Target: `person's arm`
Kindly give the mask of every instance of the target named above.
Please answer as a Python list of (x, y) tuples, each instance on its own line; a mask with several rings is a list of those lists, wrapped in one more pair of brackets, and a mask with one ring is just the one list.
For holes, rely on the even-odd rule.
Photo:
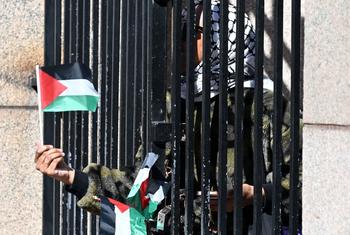
[(72, 184), (66, 184), (65, 186), (65, 190), (75, 195), (79, 200), (84, 196), (86, 195), (89, 185), (89, 179), (88, 174), (78, 170), (74, 170), (75, 174)]
[[(64, 154), (62, 150), (49, 145), (42, 146), (38, 146), (35, 156), (36, 169), (42, 173), (64, 183), (67, 191), (77, 196), (79, 200), (76, 204), (80, 207), (95, 214), (99, 214), (100, 210), (100, 203), (96, 198), (103, 196), (111, 197), (119, 201), (124, 202), (135, 178), (135, 171), (131, 169), (124, 171), (120, 171), (116, 169), (111, 169), (97, 164), (91, 163), (82, 171), (76, 170), (69, 167), (64, 161)], [(139, 151), (136, 158), (136, 162), (138, 162), (140, 153)]]

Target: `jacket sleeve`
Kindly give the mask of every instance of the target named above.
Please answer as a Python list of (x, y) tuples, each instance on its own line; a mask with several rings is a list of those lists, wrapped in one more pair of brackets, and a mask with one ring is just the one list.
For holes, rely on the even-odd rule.
[(74, 181), (71, 186), (66, 186), (66, 190), (78, 197), (79, 201), (76, 203), (79, 207), (95, 214), (99, 214), (101, 208), (98, 199), (99, 197), (104, 196), (112, 198), (125, 203), (129, 192), (136, 176), (137, 168), (139, 167), (140, 157), (140, 150), (137, 154), (135, 161), (135, 167), (121, 170), (108, 168), (98, 164), (92, 163), (85, 167), (82, 172), (76, 170)]
[(100, 214), (100, 204), (98, 198), (102, 196), (113, 198), (121, 202), (125, 202), (134, 180), (135, 176), (134, 170), (130, 169), (123, 171), (116, 169), (110, 169), (104, 166), (99, 165), (94, 163), (90, 163), (83, 171), (76, 170), (75, 176), (73, 184), (69, 186), (65, 186), (65, 190), (75, 195), (79, 199), (77, 203), (79, 207), (88, 211), (95, 214)]

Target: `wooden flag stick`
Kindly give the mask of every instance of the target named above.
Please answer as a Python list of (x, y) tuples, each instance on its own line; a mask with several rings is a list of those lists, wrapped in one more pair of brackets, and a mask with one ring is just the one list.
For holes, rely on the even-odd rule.
[(41, 105), (41, 97), (40, 80), (39, 69), (39, 65), (36, 65), (36, 77), (37, 85), (38, 103), (38, 107), (39, 121), (40, 139), (40, 144), (43, 145), (44, 138), (43, 133), (43, 113)]

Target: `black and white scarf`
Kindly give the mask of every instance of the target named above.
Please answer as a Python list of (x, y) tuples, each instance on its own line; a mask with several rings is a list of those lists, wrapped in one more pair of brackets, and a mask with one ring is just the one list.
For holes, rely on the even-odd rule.
[[(211, 0), (211, 20), (212, 24), (211, 31), (211, 54), (210, 58), (211, 68), (211, 90), (210, 97), (216, 96), (219, 92), (219, 84), (220, 62), (219, 56), (220, 52), (220, 41), (219, 37), (220, 33), (220, 0)], [(228, 70), (229, 73), (228, 84), (229, 89), (235, 87), (235, 80), (234, 76), (236, 67), (236, 8), (233, 4), (229, 4), (228, 12)], [(249, 84), (254, 77), (255, 71), (255, 33), (251, 22), (247, 14), (245, 14), (245, 19), (244, 42), (245, 46), (244, 55), (244, 70), (245, 78)], [(194, 82), (196, 101), (200, 101), (201, 99), (203, 76), (203, 62), (200, 62), (195, 69), (195, 80)], [(185, 77), (182, 77), (181, 84), (181, 96), (185, 99), (186, 89), (186, 81)], [(184, 20), (186, 18), (187, 10), (183, 9), (182, 15)], [(202, 0), (195, 0), (195, 6), (202, 4)]]

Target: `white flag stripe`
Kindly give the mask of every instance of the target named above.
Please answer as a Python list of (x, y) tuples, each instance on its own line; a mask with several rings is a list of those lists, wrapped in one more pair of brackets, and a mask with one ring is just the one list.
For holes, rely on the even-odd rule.
[(99, 96), (95, 89), (94, 88), (93, 84), (88, 80), (86, 79), (72, 79), (68, 80), (59, 80), (60, 83), (67, 87), (67, 89), (59, 95), (62, 96)]
[(146, 180), (148, 177), (149, 179), (149, 176), (150, 168), (143, 168), (142, 170), (141, 168), (135, 180), (134, 185), (136, 185), (140, 184)]
[(115, 206), (115, 212), (116, 216), (115, 221), (115, 235), (131, 235), (130, 214), (130, 209), (127, 210), (122, 213), (121, 213), (119, 209)]
[(163, 188), (161, 185), (158, 190), (152, 195), (153, 194), (148, 194), (150, 198), (151, 201), (158, 203), (160, 203), (165, 197), (164, 193)]
[(151, 152), (149, 153), (148, 153), (141, 167), (142, 168), (146, 167), (146, 166), (150, 168), (152, 168), (152, 167), (157, 160), (159, 156), (156, 154), (152, 152)]

